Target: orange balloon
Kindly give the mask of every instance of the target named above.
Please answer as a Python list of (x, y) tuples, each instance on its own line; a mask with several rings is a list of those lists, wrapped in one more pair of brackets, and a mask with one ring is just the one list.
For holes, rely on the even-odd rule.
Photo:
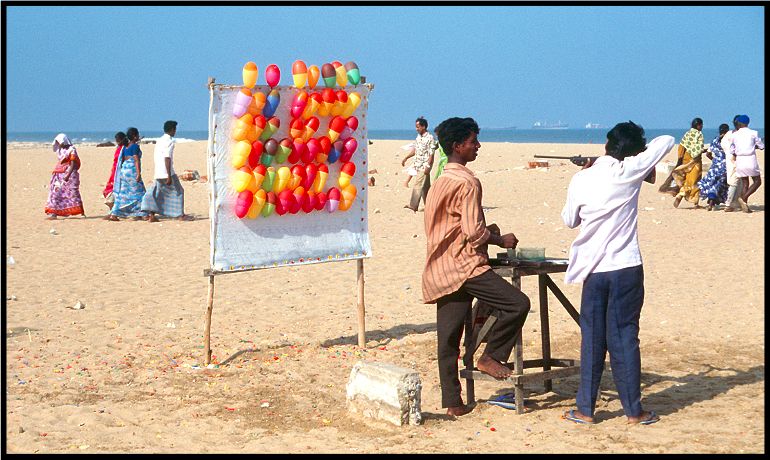
[(315, 65), (311, 65), (307, 70), (308, 78), (308, 84), (310, 88), (315, 88), (318, 82), (320, 76), (320, 72), (319, 68)]

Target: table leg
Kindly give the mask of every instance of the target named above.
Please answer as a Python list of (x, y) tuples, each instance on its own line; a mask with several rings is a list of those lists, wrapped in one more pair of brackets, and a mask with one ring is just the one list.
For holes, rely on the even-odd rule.
[[(541, 331), (543, 366), (543, 372), (551, 370), (551, 358), (550, 339), (549, 322), (548, 301), (547, 282), (548, 274), (542, 274), (538, 276)], [(549, 393), (552, 389), (552, 380), (549, 379), (544, 382), (545, 391)]]
[[(514, 346), (514, 375), (523, 375), (524, 371), (523, 358), (523, 339), (523, 326), (517, 337)], [(524, 414), (524, 391), (523, 384), (519, 383), (514, 385), (516, 410), (517, 414)], [(521, 278), (514, 273), (512, 280), (512, 285), (521, 290)]]

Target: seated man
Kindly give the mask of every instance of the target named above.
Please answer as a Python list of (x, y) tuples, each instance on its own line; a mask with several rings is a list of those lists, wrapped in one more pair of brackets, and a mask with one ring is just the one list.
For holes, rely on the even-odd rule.
[(447, 407), (447, 414), (457, 416), (469, 413), (473, 409), (462, 402), (458, 370), (458, 352), (465, 319), (474, 297), (484, 304), (497, 320), (489, 335), (487, 345), (477, 364), (478, 370), (497, 378), (506, 378), (512, 371), (502, 364), (507, 361), (530, 308), (530, 299), (518, 289), (493, 272), (488, 262), (487, 245), (491, 243), (504, 248), (514, 248), (518, 241), (513, 233), (502, 235), (496, 224), (486, 225), (482, 207), (482, 188), (479, 180), (465, 165), (476, 158), (480, 144), (477, 139), (479, 128), (473, 118), (450, 118), (441, 123), (436, 130), (440, 145), (448, 155), (448, 161), (442, 174), (428, 192), (424, 216), (427, 241), (427, 258), (422, 280), (423, 302), (437, 304), (438, 365), (442, 395), (442, 407)]

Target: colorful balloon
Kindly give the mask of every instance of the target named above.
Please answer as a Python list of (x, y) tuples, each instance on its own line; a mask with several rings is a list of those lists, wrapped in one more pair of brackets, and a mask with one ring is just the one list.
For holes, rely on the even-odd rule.
[(350, 61), (345, 64), (346, 75), (349, 82), (353, 85), (358, 85), (360, 82), (360, 71), (356, 63), (352, 61)]
[(328, 190), (327, 195), (327, 199), (326, 206), (329, 213), (335, 212), (338, 208), (341, 196), (340, 191), (335, 187), (333, 187)]
[(336, 101), (336, 93), (330, 88), (325, 88), (321, 93), (322, 105), (319, 109), (319, 113), (323, 116), (330, 115)]
[(296, 204), (296, 198), (292, 190), (286, 189), (281, 192), (277, 195), (276, 211), (280, 216), (291, 210)]
[(346, 118), (351, 116), (355, 111), (361, 102), (361, 98), (359, 94), (354, 92), (355, 93), (350, 93), (348, 99), (348, 103), (346, 108), (341, 115)]
[(356, 139), (352, 137), (344, 141), (343, 150), (339, 160), (344, 163), (349, 162), (356, 150), (358, 145)]
[(254, 134), (255, 132), (254, 140), (259, 139), (263, 132), (267, 122), (263, 115), (259, 115), (254, 118)]
[(326, 182), (329, 172), (328, 167), (324, 164), (320, 164), (317, 168), (316, 175), (312, 185), (312, 190), (317, 194), (321, 193)]
[(287, 189), (291, 179), (292, 174), (289, 168), (285, 166), (283, 166), (276, 171), (276, 175), (272, 190), (274, 192), (278, 194)]
[(339, 178), (338, 183), (341, 189), (347, 187), (350, 183), (352, 178), (355, 174), (356, 168), (354, 163), (350, 162), (347, 162), (342, 165)]
[(253, 134), (254, 128), (254, 120), (252, 114), (246, 113), (235, 121), (231, 134), (231, 138), (236, 141), (247, 140)]
[(300, 160), (301, 154), (295, 147), (293, 140), (286, 138), (280, 142), (284, 145), (290, 146), (290, 153), (287, 159), (288, 163), (292, 164), (296, 163)]
[(304, 91), (300, 91), (293, 98), (291, 107), (290, 112), (292, 117), (296, 118), (300, 118), (302, 114), (303, 114), (308, 102), (308, 94)]
[(289, 133), (290, 138), (295, 139), (293, 138), (298, 138), (302, 139), (305, 131), (305, 123), (302, 119), (298, 118), (292, 120), (290, 124)]
[(278, 85), (280, 81), (280, 70), (278, 66), (273, 63), (266, 68), (265, 72), (267, 84), (272, 88)]
[(357, 117), (353, 116), (347, 117), (346, 124), (351, 130), (355, 131), (357, 128), (359, 124)]
[(259, 139), (265, 141), (273, 136), (277, 132), (280, 127), (280, 119), (274, 116), (270, 118), (267, 122), (263, 131)]
[(258, 69), (257, 65), (253, 62), (249, 61), (244, 66), (242, 72), (243, 85), (249, 88), (253, 88), (256, 83), (258, 75)]
[(326, 205), (327, 201), (327, 196), (325, 192), (320, 192), (316, 193), (316, 199), (315, 210), (319, 211), (324, 209)]
[(267, 167), (271, 165), (276, 154), (278, 149), (278, 143), (274, 139), (270, 138), (264, 144), (264, 150), (260, 159), (260, 163)]
[(328, 63), (324, 63), (321, 68), (321, 74), (324, 81), (324, 85), (328, 88), (334, 88), (336, 81), (336, 72), (334, 67)]
[(248, 159), (249, 155), (251, 151), (251, 144), (246, 141), (238, 141), (233, 147), (231, 153), (231, 163), (233, 167), (237, 169), (245, 165)]
[(239, 118), (248, 112), (248, 107), (252, 98), (252, 94), (250, 89), (246, 88), (242, 88), (236, 95), (233, 108), (233, 115)]
[(239, 193), (248, 189), (253, 193), (257, 189), (253, 186), (255, 181), (251, 169), (247, 166), (243, 166), (232, 173), (230, 177), (231, 181), (231, 185), (234, 190)]
[(251, 206), (254, 199), (254, 194), (249, 191), (243, 191), (238, 194), (236, 199), (235, 206), (235, 213), (238, 218), (243, 218), (248, 212)]
[(356, 188), (353, 184), (349, 184), (343, 188), (341, 192), (341, 199), (339, 205), (339, 209), (343, 211), (347, 211), (352, 205), (355, 199), (357, 192)]
[(251, 103), (258, 112), (257, 114), (261, 113), (266, 103), (267, 97), (264, 93), (258, 91), (253, 94), (253, 102)]
[(267, 167), (265, 175), (262, 185), (262, 189), (267, 192), (271, 192), (275, 183), (276, 177), (276, 171), (274, 167)]
[(261, 212), (266, 202), (266, 192), (261, 189), (254, 193), (254, 199), (252, 204), (248, 212), (246, 217), (252, 219), (256, 218)]
[(315, 192), (308, 190), (305, 195), (305, 198), (302, 204), (302, 210), (306, 213), (310, 213), (316, 208), (318, 201), (317, 197)]
[(307, 119), (313, 116), (316, 112), (323, 101), (319, 93), (312, 93), (309, 94), (306, 106), (301, 116), (303, 119)]
[(306, 192), (302, 186), (298, 186), (297, 188), (293, 190), (294, 201), (292, 203), (288, 211), (292, 214), (296, 214), (302, 207), (307, 198)]
[(332, 143), (332, 148), (328, 156), (328, 160), (329, 164), (335, 163), (341, 156), (344, 149), (344, 141), (338, 140)]
[(251, 150), (248, 157), (247, 162), (248, 166), (253, 169), (257, 167), (260, 163), (262, 152), (264, 147), (261, 141), (257, 140), (251, 143)]
[(346, 70), (342, 63), (338, 61), (333, 61), (332, 64), (335, 70), (336, 78), (336, 84), (340, 87), (345, 87), (347, 82)]
[(311, 190), (318, 172), (318, 166), (312, 162), (305, 165), (305, 177), (300, 185), (306, 190)]
[(310, 117), (305, 124), (305, 130), (303, 136), (303, 141), (308, 142), (317, 131), (320, 125), (318, 118), (314, 117)]
[(321, 148), (322, 152), (316, 156), (316, 161), (319, 163), (324, 163), (328, 160), (329, 154), (332, 148), (332, 144), (328, 136), (322, 136), (317, 140)]
[(278, 150), (276, 154), (275, 161), (277, 163), (285, 163), (292, 153), (293, 149), (293, 145), (290, 139), (285, 138), (280, 141), (278, 146)]
[(268, 118), (273, 117), (280, 103), (280, 94), (278, 90), (272, 89), (266, 98), (266, 103), (263, 109), (263, 115)]
[(344, 90), (340, 90), (335, 93), (335, 101), (329, 113), (333, 116), (337, 116), (342, 114), (347, 105), (348, 101), (348, 95)]
[(275, 209), (276, 199), (276, 195), (271, 191), (267, 191), (266, 196), (265, 203), (260, 214), (264, 217), (268, 217), (273, 213)]
[(296, 152), (297, 158), (301, 159), (307, 157), (307, 146), (301, 138), (294, 138), (293, 143), (294, 151)]
[(267, 169), (263, 164), (259, 164), (253, 169), (252, 174), (254, 178), (255, 182), (256, 189), (260, 189), (267, 175)]
[(294, 82), (294, 86), (299, 88), (304, 87), (307, 80), (308, 74), (307, 76), (308, 70), (306, 64), (302, 60), (298, 60), (293, 63), (292, 68), (292, 73)]
[(332, 142), (336, 141), (343, 130), (346, 126), (344, 118), (340, 116), (336, 116), (330, 121), (329, 126), (329, 137)]
[(316, 87), (318, 81), (320, 76), (320, 72), (319, 68), (315, 65), (311, 65), (308, 69), (308, 85), (311, 89)]
[(305, 168), (298, 164), (291, 167), (291, 178), (289, 184), (287, 188), (291, 190), (294, 190), (304, 182), (306, 178)]
[(323, 153), (318, 139), (310, 138), (306, 143), (307, 150), (310, 157), (311, 157), (311, 161), (317, 160), (319, 154), (323, 155)]

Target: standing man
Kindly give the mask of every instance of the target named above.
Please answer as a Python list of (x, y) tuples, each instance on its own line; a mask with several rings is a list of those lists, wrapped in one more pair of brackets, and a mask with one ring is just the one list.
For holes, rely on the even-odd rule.
[(416, 120), (415, 125), (417, 134), (414, 152), (407, 155), (402, 161), (402, 166), (405, 166), (407, 160), (414, 155), (413, 166), (417, 172), (412, 188), (410, 203), (404, 207), (417, 212), (421, 198), (425, 204), (430, 184), (430, 171), (432, 167), (434, 152), (438, 146), (432, 135), (428, 131), (428, 121), (422, 116)]
[(630, 121), (618, 124), (607, 134), (606, 153), (574, 175), (569, 186), (567, 200), (561, 214), (564, 223), (570, 228), (581, 227), (571, 247), (565, 283), (583, 282), (580, 317), (581, 338), (580, 381), (576, 400), (577, 408), (564, 413), (562, 417), (576, 423), (594, 424), (594, 411), (606, 354), (609, 350), (613, 377), (623, 409), (630, 423), (650, 424), (660, 420), (654, 412), (643, 411), (641, 403), (641, 367), (639, 343), (639, 319), (644, 297), (644, 276), (637, 235), (638, 199), (642, 183), (659, 162), (674, 145), (674, 137), (666, 135), (655, 138), (646, 147), (643, 128)]
[[(749, 196), (755, 192), (761, 184), (761, 180), (759, 167), (756, 156), (756, 148), (763, 149), (765, 148), (764, 144), (757, 131), (747, 128), (750, 121), (748, 115), (739, 115), (735, 121), (736, 131), (733, 133), (730, 153), (735, 161), (735, 172), (738, 179), (742, 184), (742, 192), (739, 202), (742, 200), (741, 207), (745, 212), (752, 212), (748, 206), (748, 202)], [(751, 186), (749, 186), (749, 176), (752, 180)]]
[(154, 153), (155, 168), (154, 185), (145, 193), (141, 206), (141, 210), (149, 212), (149, 222), (158, 222), (157, 214), (175, 218), (186, 221), (193, 220), (192, 216), (184, 215), (184, 190), (173, 168), (173, 156), (177, 121), (169, 120), (164, 123), (164, 134), (156, 143)]
[(684, 198), (695, 204), (695, 208), (699, 208), (699, 191), (697, 183), (700, 181), (702, 172), (702, 153), (708, 150), (704, 146), (704, 140), (702, 132), (703, 124), (702, 119), (695, 117), (691, 123), (691, 129), (685, 134), (679, 144), (684, 147), (683, 158), (681, 158), (681, 165), (674, 169), (673, 175), (680, 189), (673, 204), (675, 208), (679, 206), (680, 202)]
[(459, 416), (469, 413), (473, 408), (463, 403), (458, 372), (458, 352), (465, 319), (470, 310), (473, 297), (484, 303), (497, 320), (492, 329), (484, 352), (477, 362), (477, 369), (496, 378), (506, 378), (512, 371), (505, 366), (517, 336), (520, 332), (530, 308), (530, 299), (518, 289), (491, 270), (486, 247), (489, 243), (506, 248), (514, 248), (518, 241), (513, 233), (502, 234), (496, 224), (486, 225), (482, 207), (482, 190), (480, 181), (465, 164), (475, 160), (480, 144), (477, 139), (479, 128), (473, 118), (455, 118), (446, 119), (435, 129), (443, 150), (448, 153), (448, 160), (443, 173), (430, 190), (426, 201), (424, 218), (427, 241), (427, 257), (422, 279), (423, 302), (437, 304), (438, 365), (442, 396), (442, 407), (446, 407), (448, 415)]
[(744, 211), (748, 210), (748, 206), (740, 198), (742, 194), (742, 184), (736, 174), (735, 156), (731, 152), (733, 135), (737, 129), (737, 120), (740, 115), (736, 115), (733, 119), (733, 123), (734, 129), (725, 134), (720, 142), (725, 154), (725, 160), (726, 178), (728, 186), (727, 197), (725, 203), (724, 212), (734, 212), (740, 206)]

